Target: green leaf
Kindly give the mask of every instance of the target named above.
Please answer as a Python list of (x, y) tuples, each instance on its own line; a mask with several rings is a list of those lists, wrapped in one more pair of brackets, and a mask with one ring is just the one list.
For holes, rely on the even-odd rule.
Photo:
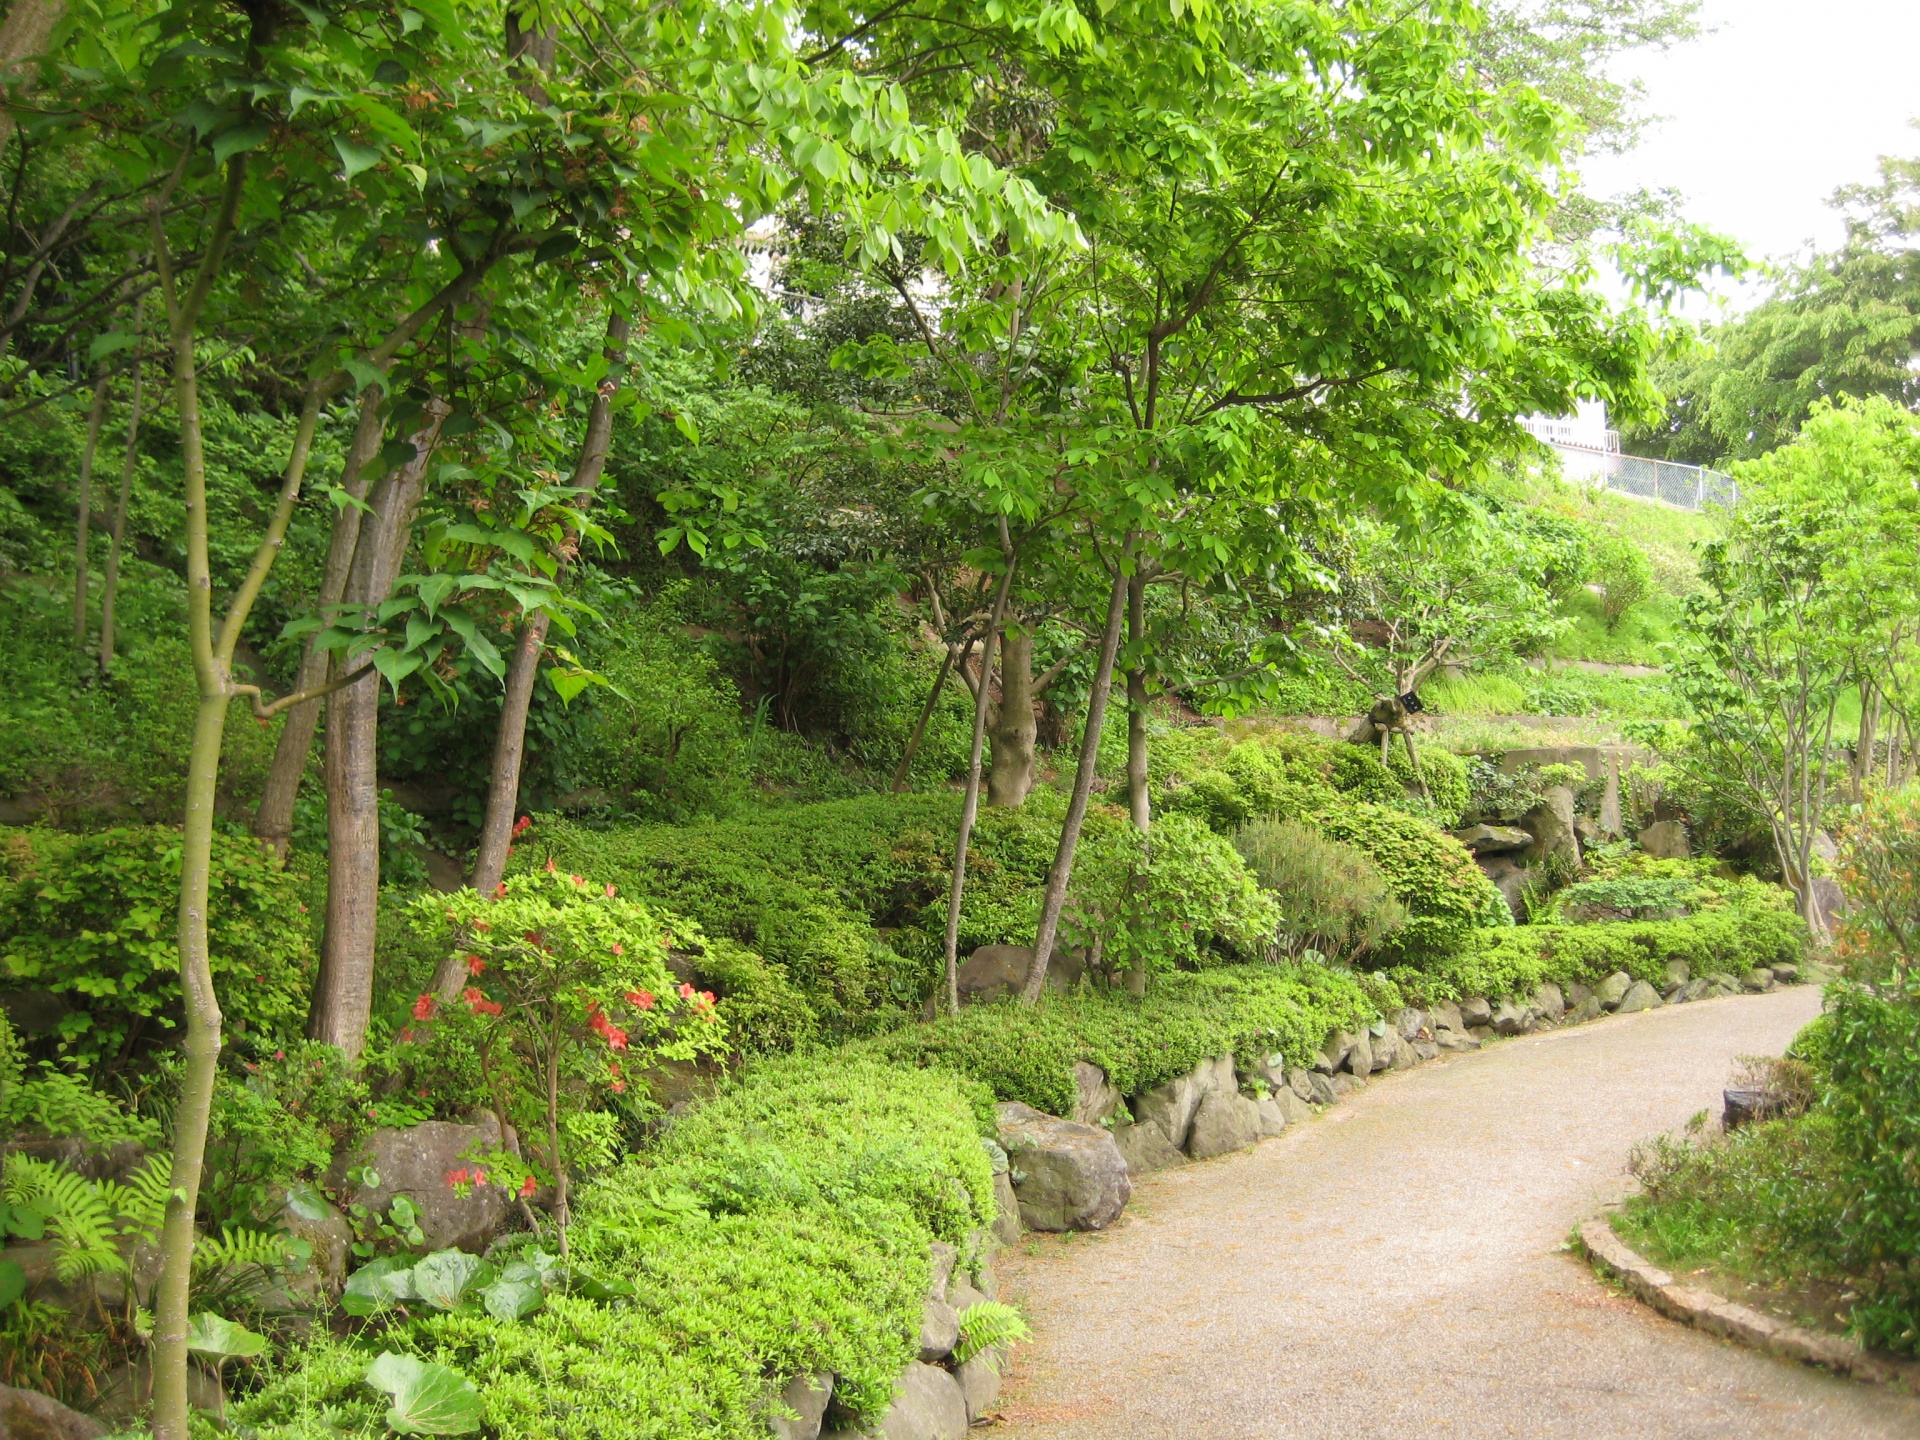
[(304, 1182), (297, 1182), (287, 1188), (286, 1208), (298, 1217), (311, 1223), (325, 1222), (333, 1212), (331, 1206), (314, 1185)]
[(6, 1221), (7, 1232), (14, 1237), (31, 1240), (44, 1239), (46, 1217), (30, 1206), (16, 1205), (7, 1208)]
[(336, 135), (333, 139), (333, 145), (343, 164), (344, 178), (349, 181), (362, 172), (379, 163), (383, 157), (379, 150)]
[(521, 1275), (513, 1278), (501, 1277), (481, 1290), (481, 1299), (489, 1315), (501, 1321), (516, 1321), (534, 1312), (544, 1303), (544, 1289), (535, 1275)]
[(547, 238), (537, 247), (534, 257), (536, 263), (545, 263), (563, 256), (578, 248), (579, 244), (578, 237), (571, 233), (561, 233)]
[(384, 647), (374, 655), (374, 665), (379, 674), (387, 680), (397, 700), (401, 682), (420, 668), (422, 661), (418, 655)]
[(341, 1297), (340, 1306), (347, 1314), (359, 1317), (375, 1315), (401, 1300), (414, 1298), (411, 1263), (406, 1257), (382, 1257), (357, 1270), (348, 1278)]
[(481, 1400), (477, 1388), (464, 1376), (449, 1367), (388, 1351), (377, 1357), (366, 1371), (364, 1383), (387, 1394), (393, 1402), (385, 1417), (389, 1429), (400, 1434), (451, 1435), (474, 1433), (481, 1426)]
[(456, 1249), (446, 1249), (428, 1256), (413, 1267), (413, 1284), (419, 1297), (440, 1310), (453, 1310), (459, 1307), (469, 1291), (487, 1287), (495, 1274), (494, 1267), (478, 1257)]
[(212, 144), (212, 150), (215, 163), (222, 165), (234, 155), (257, 147), (268, 139), (271, 132), (266, 125), (251, 125), (227, 131), (215, 138)]
[(427, 576), (418, 583), (416, 591), (428, 615), (432, 616), (439, 605), (458, 588), (458, 578), (449, 574), (441, 573)]
[(136, 337), (128, 332), (112, 331), (96, 337), (89, 347), (88, 360), (93, 363), (113, 354), (134, 348), (138, 342)]
[(20, 1263), (10, 1260), (0, 1260), (0, 1309), (11, 1306), (24, 1295), (27, 1282), (26, 1273)]
[(191, 1316), (186, 1339), (187, 1348), (192, 1353), (218, 1361), (234, 1358), (249, 1358), (263, 1353), (269, 1344), (267, 1338), (211, 1312), (202, 1312)]

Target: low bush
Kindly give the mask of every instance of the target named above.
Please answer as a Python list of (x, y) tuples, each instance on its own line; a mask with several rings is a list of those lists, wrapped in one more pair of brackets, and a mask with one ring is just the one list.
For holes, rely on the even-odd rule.
[(1233, 844), (1280, 911), (1276, 947), (1295, 958), (1308, 948), (1337, 961), (1351, 961), (1372, 951), (1394, 934), (1408, 919), (1407, 909), (1396, 899), (1378, 867), (1360, 849), (1326, 837), (1298, 820), (1261, 820), (1236, 831)]
[(1276, 1052), (1304, 1064), (1334, 1030), (1360, 1027), (1400, 1004), (1400, 992), (1389, 980), (1310, 962), (1284, 966), (1246, 965), (1161, 975), (1145, 997), (1087, 987), (1067, 995), (1048, 995), (1031, 1007), (1010, 1003), (980, 1005), (859, 1043), (858, 1051), (898, 1063), (947, 1070), (981, 1081), (998, 1100), (1018, 1100), (1055, 1114), (1070, 1114), (1076, 1095), (1074, 1064), (1083, 1060), (1100, 1066), (1123, 1093), (1134, 1094), (1188, 1071), (1205, 1058), (1230, 1051), (1248, 1066)]
[[(1461, 758), (1436, 745), (1430, 744), (1419, 749), (1419, 781), (1424, 783), (1432, 817), (1441, 826), (1450, 828), (1459, 824), (1470, 803), (1471, 795), (1467, 766)], [(1417, 787), (1412, 763), (1407, 759), (1404, 746), (1397, 746), (1390, 749), (1388, 768), (1403, 790)]]
[[(769, 1383), (803, 1372), (833, 1372), (836, 1403), (869, 1420), (886, 1408), (894, 1379), (916, 1355), (930, 1239), (958, 1242), (993, 1218), (992, 1180), (976, 1098), (952, 1076), (849, 1060), (829, 1066), (799, 1059), (760, 1066), (668, 1131), (658, 1144), (582, 1192), (572, 1232), (572, 1259), (583, 1273), (633, 1286), (631, 1297), (602, 1303), (558, 1293), (520, 1322), (461, 1313), (398, 1321), (377, 1345), (457, 1368), (481, 1387), (489, 1432), (534, 1440), (585, 1435), (621, 1440), (760, 1440)], [(385, 1403), (361, 1382), (371, 1350), (363, 1343), (322, 1335), (291, 1353), (261, 1391), (233, 1408), (234, 1417), (265, 1436), (316, 1437), (377, 1425)]]
[(1411, 917), (1376, 953), (1386, 963), (1424, 965), (1462, 951), (1478, 928), (1511, 927), (1511, 913), (1504, 899), (1458, 840), (1401, 811), (1374, 804), (1347, 804), (1311, 815), (1310, 823), (1330, 838), (1355, 846), (1372, 860)]
[[(40, 1045), (72, 1062), (97, 1069), (119, 1068), (155, 1045), (166, 1044), (183, 1015), (176, 944), (181, 844), (177, 830), (156, 825), (72, 835), (34, 828), (0, 831), (0, 959), (6, 988), (49, 991), (72, 1006)], [(313, 964), (312, 933), (303, 915), (306, 880), (281, 869), (253, 839), (215, 833), (209, 906), (209, 952), (215, 987), (229, 1034), (270, 1038), (296, 1036), (304, 1017)]]

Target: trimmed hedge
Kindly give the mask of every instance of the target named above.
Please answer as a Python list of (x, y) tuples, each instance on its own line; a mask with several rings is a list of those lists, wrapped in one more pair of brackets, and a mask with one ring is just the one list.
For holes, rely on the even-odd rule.
[(1155, 976), (1153, 991), (1145, 997), (1088, 988), (1066, 995), (1049, 995), (1030, 1008), (1013, 1002), (971, 1006), (956, 1014), (859, 1043), (856, 1051), (906, 1065), (945, 1069), (980, 1081), (1000, 1100), (1019, 1100), (1054, 1114), (1069, 1114), (1077, 1096), (1073, 1067), (1078, 1060), (1097, 1064), (1123, 1093), (1133, 1095), (1190, 1070), (1203, 1059), (1229, 1051), (1248, 1067), (1276, 1051), (1304, 1064), (1333, 1030), (1358, 1028), (1401, 1003), (1399, 988), (1384, 978), (1310, 963), (1284, 966), (1245, 965)]
[[(482, 1389), (489, 1432), (529, 1440), (763, 1440), (768, 1382), (803, 1372), (833, 1371), (837, 1403), (874, 1418), (890, 1403), (894, 1378), (915, 1358), (932, 1238), (956, 1242), (993, 1219), (992, 1171), (981, 1141), (980, 1096), (951, 1075), (901, 1070), (845, 1056), (830, 1066), (796, 1059), (763, 1065), (675, 1125), (656, 1146), (590, 1186), (579, 1199), (571, 1238), (573, 1263), (587, 1274), (634, 1284), (634, 1298), (605, 1305), (559, 1295), (524, 1321), (503, 1323), (480, 1315), (445, 1315), (401, 1323), (375, 1344), (458, 1368)], [(370, 1350), (324, 1335), (292, 1354), (260, 1393), (233, 1407), (236, 1419), (278, 1440), (374, 1429), (385, 1404), (360, 1382)]]
[(1512, 928), (1512, 915), (1504, 899), (1461, 843), (1427, 822), (1399, 810), (1372, 804), (1350, 804), (1314, 813), (1307, 820), (1328, 837), (1355, 846), (1372, 859), (1413, 918), (1380, 948), (1380, 959), (1429, 967), (1470, 947), (1479, 929)]

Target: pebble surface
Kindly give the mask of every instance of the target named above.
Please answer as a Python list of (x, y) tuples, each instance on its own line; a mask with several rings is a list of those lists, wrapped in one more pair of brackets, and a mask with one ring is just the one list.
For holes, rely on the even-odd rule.
[(1125, 1217), (1102, 1234), (1028, 1238), (998, 1261), (1003, 1287), (1024, 1305), (1037, 1338), (1015, 1358), (995, 1431), (1020, 1440), (1275, 1440), (1350, 1436), (1568, 1437), (1572, 1440), (1873, 1440), (1920, 1437), (1920, 1398), (1752, 1352), (1670, 1321), (1607, 1288), (1564, 1246), (1573, 1227), (1630, 1188), (1623, 1161), (1635, 1143), (1717, 1106), (1736, 1056), (1778, 1053), (1820, 1006), (1819, 989), (1801, 985), (1766, 994), (1672, 1006), (1512, 1040), (1379, 1079), (1318, 1118), (1237, 1155), (1139, 1178)]

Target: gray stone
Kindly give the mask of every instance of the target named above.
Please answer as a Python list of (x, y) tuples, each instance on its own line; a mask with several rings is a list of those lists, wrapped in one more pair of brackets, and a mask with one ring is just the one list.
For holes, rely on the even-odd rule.
[(1455, 838), (1476, 855), (1508, 853), (1525, 849), (1533, 842), (1533, 837), (1528, 831), (1516, 827), (1485, 824), (1477, 824), (1452, 831)]
[(1049, 1116), (1019, 1102), (1002, 1102), (997, 1108), (999, 1139), (1009, 1154), (1021, 1219), (1031, 1229), (1053, 1231), (1102, 1229), (1118, 1217), (1131, 1194), (1128, 1167), (1111, 1134), (1105, 1130)]
[(1490, 1025), (1469, 1026), (1468, 1034), (1472, 1037), (1483, 1042), (1494, 1037), (1494, 1033)]
[(1458, 1009), (1461, 1024), (1458, 1028), (1470, 1030), (1476, 1026), (1490, 1025), (1493, 1011), (1491, 1003), (1484, 997), (1473, 997), (1459, 1002)]
[(1652, 857), (1664, 859), (1691, 859), (1690, 846), (1684, 824), (1674, 820), (1663, 820), (1653, 824), (1640, 831), (1637, 840), (1641, 849)]
[(1291, 1092), (1301, 1100), (1311, 1102), (1317, 1098), (1312, 1084), (1315, 1078), (1313, 1071), (1302, 1067), (1289, 1067), (1287, 1074), (1287, 1085)]
[(1467, 1051), (1476, 1050), (1481, 1047), (1481, 1041), (1465, 1030), (1444, 1029), (1436, 1032), (1436, 1044), (1441, 1051)]
[(313, 1278), (314, 1285), (330, 1296), (337, 1295), (345, 1280), (353, 1234), (347, 1217), (310, 1186), (300, 1193), (298, 1207), (282, 1198), (278, 1218), (280, 1225), (293, 1238), (306, 1241), (311, 1247), (312, 1254), (308, 1272)]
[(1816, 830), (1811, 838), (1811, 856), (1830, 865), (1838, 862), (1839, 852), (1837, 843), (1831, 834), (1823, 830)]
[(1730, 973), (1722, 971), (1712, 973), (1706, 977), (1714, 986), (1728, 993), (1738, 993), (1740, 986), (1739, 980)]
[(1419, 1061), (1429, 1061), (1437, 1058), (1441, 1051), (1441, 1047), (1434, 1041), (1423, 1039), (1411, 1041), (1411, 1048)]
[(1329, 1037), (1318, 1054), (1311, 1063), (1311, 1068), (1323, 1074), (1333, 1074), (1345, 1064), (1356, 1038), (1347, 1031), (1338, 1031)]
[(1710, 981), (1702, 977), (1691, 979), (1679, 987), (1670, 999), (1669, 1003), (1687, 1003), (1703, 997), (1712, 987)]
[(1452, 1002), (1444, 1002), (1434, 1007), (1431, 1018), (1433, 1028), (1436, 1032), (1443, 1029), (1458, 1031), (1464, 1031), (1465, 1025), (1459, 1005)]
[(1346, 1058), (1346, 1067), (1351, 1074), (1357, 1077), (1364, 1078), (1371, 1074), (1375, 1067), (1373, 1061), (1373, 1042), (1369, 1035), (1363, 1033), (1354, 1037)]
[(1256, 1103), (1235, 1092), (1214, 1091), (1205, 1096), (1195, 1114), (1188, 1144), (1188, 1152), (1195, 1160), (1205, 1160), (1253, 1145), (1261, 1136), (1261, 1117)]
[(923, 1302), (923, 1314), (918, 1339), (920, 1360), (930, 1362), (942, 1360), (953, 1351), (959, 1340), (959, 1324), (957, 1312), (943, 1300), (929, 1298)]
[(1288, 1088), (1289, 1084), (1284, 1056), (1277, 1053), (1266, 1056), (1255, 1069), (1252, 1078), (1265, 1083), (1268, 1088), (1275, 1091)]
[(1308, 1102), (1292, 1090), (1275, 1091), (1271, 1098), (1281, 1107), (1288, 1123), (1298, 1123), (1312, 1118), (1313, 1112)]
[(945, 1302), (959, 1252), (953, 1244), (936, 1240), (929, 1242), (929, 1282), (927, 1296), (930, 1300)]
[(1190, 1075), (1180, 1075), (1134, 1097), (1130, 1105), (1134, 1122), (1138, 1125), (1150, 1125), (1159, 1129), (1169, 1144), (1178, 1149), (1184, 1147), (1193, 1117), (1204, 1094)]
[(1335, 1090), (1331, 1077), (1315, 1072), (1309, 1072), (1312, 1090), (1312, 1102), (1322, 1106), (1330, 1105), (1336, 1101), (1340, 1092)]
[[(894, 1400), (876, 1428), (862, 1433), (869, 1440), (963, 1440), (970, 1422), (959, 1382), (945, 1370), (923, 1363), (914, 1363), (895, 1383)], [(834, 1431), (824, 1440), (859, 1440), (854, 1431)]]
[(1525, 918), (1525, 889), (1532, 876), (1531, 872), (1520, 863), (1516, 855), (1475, 856), (1476, 863), (1488, 880), (1501, 894), (1513, 919), (1518, 922)]
[(1074, 1065), (1077, 1090), (1077, 1098), (1071, 1118), (1083, 1124), (1099, 1125), (1115, 1115), (1124, 1101), (1118, 1089), (1108, 1082), (1106, 1074), (1100, 1067), (1081, 1060)]
[(1582, 1024), (1598, 1018), (1605, 1013), (1604, 1009), (1598, 997), (1590, 993), (1578, 1002), (1566, 1015), (1566, 1024)]
[(1533, 1007), (1541, 1016), (1557, 1023), (1564, 1015), (1567, 1007), (1565, 997), (1559, 985), (1549, 980), (1537, 985), (1533, 995)]
[(67, 1407), (51, 1397), (33, 1390), (0, 1385), (0, 1440), (96, 1440), (107, 1433), (107, 1427), (97, 1420)]
[(1622, 998), (1615, 1013), (1624, 1014), (1633, 1013), (1658, 1007), (1662, 1002), (1659, 994), (1648, 982), (1641, 980), (1633, 983)]
[(1576, 981), (1568, 981), (1562, 989), (1566, 1004), (1570, 1007), (1576, 1006), (1593, 994), (1592, 989), (1583, 983)]
[(1409, 1042), (1418, 1038), (1427, 1025), (1427, 1018), (1424, 1012), (1415, 1008), (1402, 1008), (1395, 1018), (1395, 1025), (1401, 1037)]
[(1358, 1082), (1348, 1073), (1342, 1072), (1328, 1078), (1328, 1083), (1336, 1099), (1342, 1097), (1356, 1089), (1363, 1087), (1364, 1082)]
[[(961, 964), (956, 979), (961, 1003), (974, 1003), (1005, 998), (1020, 993), (1036, 954), (1032, 946), (992, 945), (978, 948)], [(1046, 987), (1061, 991), (1070, 989), (1078, 980), (1085, 965), (1079, 953), (1057, 948), (1049, 962)]]
[(1797, 982), (1800, 977), (1799, 967), (1791, 963), (1779, 963), (1770, 967), (1775, 980), (1781, 984), (1792, 984)]
[(1149, 1122), (1116, 1123), (1111, 1134), (1130, 1174), (1143, 1174), (1184, 1164), (1189, 1159), (1185, 1152), (1172, 1145), (1159, 1125)]
[(1731, 1130), (1743, 1124), (1776, 1118), (1791, 1111), (1791, 1106), (1786, 1097), (1767, 1089), (1730, 1088), (1723, 1091), (1723, 1130)]
[[(370, 1132), (350, 1154), (337, 1159), (328, 1179), (329, 1190), (384, 1216), (396, 1195), (406, 1195), (418, 1209), (425, 1252), (454, 1247), (480, 1253), (508, 1213), (513, 1200), (505, 1188), (491, 1184), (470, 1184), (461, 1196), (448, 1176), (477, 1168), (472, 1156), (500, 1145), (500, 1128), (490, 1115), (477, 1125), (432, 1121), (401, 1129), (385, 1128)], [(378, 1176), (378, 1184), (349, 1184), (350, 1171), (368, 1169)]]
[(817, 1440), (827, 1406), (831, 1398), (834, 1380), (832, 1373), (796, 1375), (779, 1393), (779, 1403), (768, 1418), (770, 1432), (775, 1440)]
[(1528, 1028), (1529, 1012), (1511, 1001), (1502, 1000), (1492, 1014), (1491, 1025), (1497, 1035), (1508, 1036), (1522, 1033)]
[(1827, 875), (1815, 875), (1812, 880), (1812, 900), (1813, 908), (1828, 932), (1832, 932), (1850, 911), (1850, 905), (1844, 891), (1836, 880)]
[(1666, 973), (1669, 984), (1683, 986), (1692, 978), (1690, 966), (1684, 960), (1670, 959), (1665, 966)]
[(1519, 822), (1534, 838), (1525, 854), (1530, 865), (1539, 866), (1556, 856), (1569, 865), (1578, 866), (1581, 858), (1580, 844), (1575, 832), (1574, 792), (1566, 786), (1553, 786), (1544, 792), (1540, 801)]
[[(1387, 1068), (1397, 1070), (1407, 1068), (1418, 1062), (1418, 1057), (1410, 1042), (1397, 1031), (1393, 1031), (1384, 1043), (1391, 1047), (1386, 1056)], [(1376, 1059), (1380, 1058), (1378, 1050), (1376, 1050)]]
[(1746, 972), (1741, 978), (1743, 988), (1750, 993), (1763, 993), (1773, 988), (1775, 982), (1771, 968), (1756, 967)]
[(1283, 1133), (1290, 1120), (1283, 1102), (1277, 1097), (1284, 1095), (1298, 1103), (1298, 1099), (1289, 1089), (1261, 1096), (1255, 1103), (1259, 1138), (1269, 1138)]
[(995, 1237), (1005, 1244), (1015, 1244), (1023, 1232), (1017, 1196), (1014, 1189), (1010, 1173), (1004, 1170), (994, 1175), (994, 1187), (996, 1214), (992, 1229)]
[(1576, 815), (1573, 824), (1574, 835), (1583, 849), (1604, 843), (1607, 838), (1606, 833), (1596, 821), (1584, 815)]
[(959, 1317), (964, 1317), (966, 1311), (974, 1305), (986, 1302), (989, 1298), (984, 1291), (977, 1289), (964, 1278), (956, 1277), (951, 1284), (948, 1297), (948, 1302)]
[(1601, 981), (1594, 991), (1594, 995), (1604, 1009), (1612, 1010), (1620, 1004), (1634, 982), (1625, 971), (1616, 971)]
[(969, 1423), (979, 1423), (998, 1399), (1001, 1381), (998, 1352), (990, 1349), (971, 1358), (955, 1370), (954, 1375), (961, 1392)]

